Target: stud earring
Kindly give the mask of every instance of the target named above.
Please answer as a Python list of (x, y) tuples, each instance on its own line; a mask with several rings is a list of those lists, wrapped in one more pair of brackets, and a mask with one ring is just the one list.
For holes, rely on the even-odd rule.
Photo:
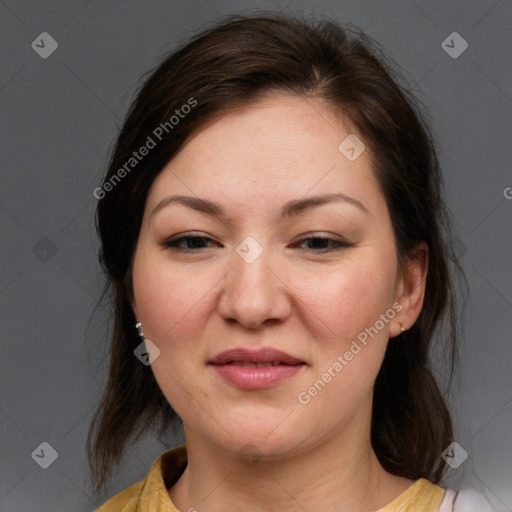
[(405, 332), (406, 330), (402, 325), (401, 328), (401, 332)]
[(135, 326), (138, 332), (138, 334), (144, 341), (144, 334), (142, 330), (142, 324), (141, 322), (137, 322)]

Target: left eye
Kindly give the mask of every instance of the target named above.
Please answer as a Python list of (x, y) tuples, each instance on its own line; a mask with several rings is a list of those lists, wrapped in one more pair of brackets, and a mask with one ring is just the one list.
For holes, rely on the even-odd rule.
[(348, 243), (338, 240), (326, 237), (310, 237), (302, 240), (297, 243), (300, 244), (308, 243), (310, 246), (306, 248), (313, 250), (317, 252), (323, 251), (325, 252), (333, 250), (338, 250), (344, 248), (349, 247)]

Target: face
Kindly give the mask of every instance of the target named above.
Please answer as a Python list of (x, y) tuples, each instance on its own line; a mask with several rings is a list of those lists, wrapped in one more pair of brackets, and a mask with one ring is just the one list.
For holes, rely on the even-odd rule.
[(369, 431), (373, 385), (389, 339), (413, 322), (419, 311), (408, 306), (407, 290), (411, 287), (398, 265), (389, 212), (373, 172), (369, 146), (354, 160), (339, 150), (340, 142), (353, 133), (364, 143), (366, 138), (320, 101), (275, 94), (222, 117), (195, 135), (156, 178), (149, 192), (135, 256), (133, 272), (135, 317), (142, 322), (145, 335), (161, 352), (150, 366), (166, 398), (183, 420), (186, 435), (197, 436), (233, 455), (249, 443), (267, 458), (302, 452), (337, 436)]

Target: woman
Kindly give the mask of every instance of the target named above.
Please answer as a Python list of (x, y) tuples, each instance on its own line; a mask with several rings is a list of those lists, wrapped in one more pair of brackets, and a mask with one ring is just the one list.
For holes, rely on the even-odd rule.
[(446, 224), (435, 145), (412, 97), (395, 81), (383, 58), (363, 34), (350, 35), (338, 25), (270, 15), (231, 18), (204, 32), (167, 58), (145, 82), (130, 110), (118, 138), (104, 183), (95, 191), (102, 260), (116, 308), (108, 385), (91, 427), (88, 449), (94, 477), (100, 489), (121, 457), (127, 443), (157, 425), (161, 433), (181, 419), (187, 445), (161, 454), (145, 479), (109, 500), (99, 511), (333, 510), (338, 512), (416, 510), (450, 510), (456, 493), (436, 485), (446, 468), (442, 453), (454, 441), (450, 413), (430, 368), (429, 347), (444, 319), (449, 331), (439, 336), (452, 363), (456, 353), (455, 305), (445, 243)]

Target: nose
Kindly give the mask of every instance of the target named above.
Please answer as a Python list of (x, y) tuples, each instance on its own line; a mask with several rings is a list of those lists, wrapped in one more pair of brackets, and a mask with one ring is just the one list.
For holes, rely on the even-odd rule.
[(282, 322), (288, 317), (291, 311), (290, 291), (279, 271), (278, 266), (271, 256), (269, 250), (264, 250), (254, 261), (246, 260), (237, 253), (233, 255), (233, 264), (229, 272), (225, 276), (224, 286), (219, 301), (219, 313), (226, 321), (237, 322), (248, 328), (256, 329), (265, 323)]

